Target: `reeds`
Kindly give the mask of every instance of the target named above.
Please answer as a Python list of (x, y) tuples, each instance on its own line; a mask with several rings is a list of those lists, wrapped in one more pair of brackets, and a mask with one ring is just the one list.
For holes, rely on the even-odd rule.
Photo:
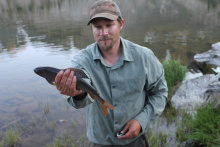
[(148, 135), (149, 145), (152, 147), (169, 147), (169, 143), (168, 136), (166, 133), (162, 133), (162, 131), (156, 132), (156, 131), (154, 132), (150, 130), (148, 131)]
[(220, 129), (220, 106), (219, 106), (216, 108), (214, 108), (213, 104), (208, 104), (201, 107), (197, 110), (197, 112), (193, 118), (188, 116), (189, 119), (185, 120), (182, 120), (181, 125), (182, 126), (178, 127), (177, 136), (181, 142), (182, 141), (190, 142), (191, 146), (220, 146), (220, 133), (219, 135)]

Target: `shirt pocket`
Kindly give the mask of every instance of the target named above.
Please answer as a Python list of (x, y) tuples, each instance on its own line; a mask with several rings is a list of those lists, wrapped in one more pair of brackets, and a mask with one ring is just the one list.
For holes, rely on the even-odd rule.
[(145, 97), (146, 93), (145, 90), (146, 80), (145, 76), (144, 76), (133, 79), (128, 79), (123, 81), (124, 89), (123, 88), (124, 94), (120, 97), (119, 101), (120, 105), (120, 108), (118, 108), (119, 112), (124, 112), (122, 116), (120, 114), (120, 117), (125, 118), (125, 116), (129, 116), (129, 118), (136, 116), (140, 111), (141, 107), (142, 109), (145, 102)]
[(131, 96), (135, 98), (136, 97), (138, 97), (138, 94), (142, 93), (144, 89), (145, 88), (146, 80), (145, 76), (141, 76), (143, 77), (139, 77), (134, 79), (128, 79), (124, 81), (125, 87), (126, 97), (130, 97)]

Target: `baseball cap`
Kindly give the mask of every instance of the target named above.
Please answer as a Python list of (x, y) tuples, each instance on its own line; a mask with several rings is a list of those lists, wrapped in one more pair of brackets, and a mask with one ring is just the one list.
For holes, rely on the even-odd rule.
[(115, 20), (119, 18), (117, 17), (119, 17), (123, 18), (122, 17), (120, 10), (118, 6), (114, 1), (110, 0), (100, 0), (96, 2), (92, 5), (92, 7), (90, 13), (90, 19), (87, 25), (91, 25), (89, 24), (96, 18), (100, 18), (98, 17), (105, 18), (112, 20)]

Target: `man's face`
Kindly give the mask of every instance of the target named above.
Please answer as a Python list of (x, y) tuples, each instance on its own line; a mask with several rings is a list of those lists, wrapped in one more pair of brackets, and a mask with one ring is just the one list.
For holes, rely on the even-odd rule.
[(120, 23), (116, 20), (113, 21), (105, 18), (96, 18), (92, 23), (92, 30), (95, 41), (97, 42), (100, 49), (100, 50), (107, 51), (111, 50), (114, 45), (117, 41), (120, 41), (120, 32), (123, 27), (124, 21), (123, 19), (121, 23)]

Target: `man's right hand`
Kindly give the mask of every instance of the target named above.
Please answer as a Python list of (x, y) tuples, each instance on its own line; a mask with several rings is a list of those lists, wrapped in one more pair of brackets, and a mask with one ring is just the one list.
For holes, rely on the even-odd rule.
[(79, 95), (85, 95), (85, 92), (81, 91), (83, 90), (78, 90), (76, 89), (76, 85), (77, 79), (75, 75), (74, 77), (74, 71), (73, 71), (69, 69), (68, 69), (64, 71), (61, 70), (57, 75), (55, 78), (55, 83), (56, 87), (59, 91), (62, 94), (73, 97)]

